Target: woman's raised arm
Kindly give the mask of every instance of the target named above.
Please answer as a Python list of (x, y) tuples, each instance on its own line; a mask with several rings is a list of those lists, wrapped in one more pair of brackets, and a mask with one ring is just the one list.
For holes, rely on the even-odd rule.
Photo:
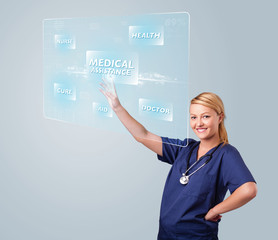
[(103, 81), (100, 85), (103, 87), (100, 90), (106, 98), (110, 106), (117, 116), (122, 123), (135, 139), (137, 141), (141, 143), (151, 150), (158, 154), (162, 156), (162, 141), (161, 137), (150, 132), (142, 125), (131, 116), (121, 104), (117, 95), (116, 89), (113, 81), (108, 81), (104, 78)]

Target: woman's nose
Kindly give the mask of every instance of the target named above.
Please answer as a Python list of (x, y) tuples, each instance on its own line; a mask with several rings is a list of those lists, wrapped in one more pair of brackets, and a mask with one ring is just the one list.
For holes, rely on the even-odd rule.
[(197, 122), (197, 126), (202, 126), (203, 124), (203, 123), (201, 118), (198, 118)]

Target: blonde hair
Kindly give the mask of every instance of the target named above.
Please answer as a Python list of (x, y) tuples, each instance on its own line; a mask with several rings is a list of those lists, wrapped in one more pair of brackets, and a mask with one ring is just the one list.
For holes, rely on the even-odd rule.
[(208, 107), (216, 111), (217, 115), (221, 115), (219, 114), (223, 113), (223, 118), (219, 125), (218, 131), (221, 142), (225, 143), (222, 145), (228, 144), (228, 137), (226, 129), (224, 124), (224, 120), (226, 117), (224, 110), (224, 105), (220, 97), (217, 95), (213, 93), (209, 92), (203, 92), (191, 100), (191, 104), (200, 104), (204, 106)]

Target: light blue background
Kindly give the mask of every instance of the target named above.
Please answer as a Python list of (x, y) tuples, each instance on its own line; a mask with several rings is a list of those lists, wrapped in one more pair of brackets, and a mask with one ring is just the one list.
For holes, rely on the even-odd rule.
[(159, 162), (154, 154), (136, 142), (128, 134), (120, 134), (44, 119), (43, 114), (42, 45), (42, 20), (46, 18), (63, 18), (188, 11), (191, 17), (190, 70), (191, 98), (203, 91), (213, 91), (220, 95), (225, 103), (227, 116), (226, 122), (230, 142), (238, 148), (257, 181), (259, 190), (258, 195), (253, 201), (239, 210), (224, 214), (220, 226), (219, 238), (223, 240), (246, 239), (258, 240), (275, 238), (277, 221), (277, 190), (276, 179), (278, 166), (276, 153), (277, 133), (277, 62), (278, 44), (277, 21), (277, 1), (263, 1), (183, 0), (161, 1), (156, 0), (86, 1), (10, 1), (1, 3), (0, 14), (0, 57), (1, 77), (0, 172), (0, 240), (65, 240), (86, 239), (108, 240), (112, 239), (127, 240), (154, 240), (157, 234), (160, 203), (164, 183), (170, 166)]

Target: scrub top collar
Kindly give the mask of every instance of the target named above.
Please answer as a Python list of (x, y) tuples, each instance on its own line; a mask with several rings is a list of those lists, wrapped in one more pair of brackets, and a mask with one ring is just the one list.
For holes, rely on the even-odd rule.
[[(197, 141), (192, 148), (190, 154), (189, 152), (188, 164), (189, 164), (191, 157), (192, 154), (194, 157), (194, 161), (192, 162), (198, 161), (204, 158), (209, 156), (211, 158), (214, 153), (220, 146), (221, 145), (224, 143), (222, 142), (216, 146), (212, 148), (208, 151), (202, 156), (198, 159), (197, 159), (199, 147), (200, 145), (200, 141)], [(193, 153), (194, 151), (194, 155)]]

